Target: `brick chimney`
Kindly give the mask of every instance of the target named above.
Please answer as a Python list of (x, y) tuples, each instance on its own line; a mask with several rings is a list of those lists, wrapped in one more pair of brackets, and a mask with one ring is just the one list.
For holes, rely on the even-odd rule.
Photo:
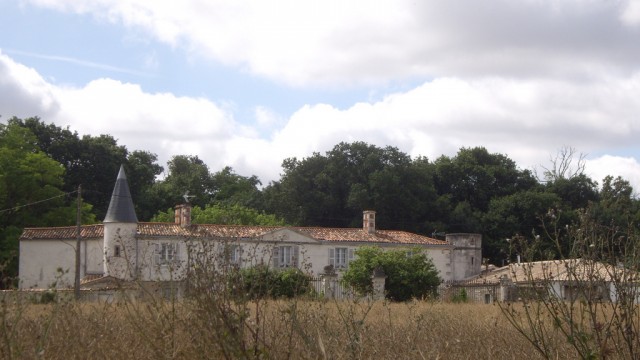
[(184, 204), (178, 205), (175, 208), (175, 223), (181, 226), (182, 227), (187, 227), (191, 225), (191, 205), (188, 203)]
[(375, 234), (376, 230), (375, 221), (375, 216), (376, 212), (371, 210), (365, 210), (363, 213), (363, 229), (366, 233), (371, 234)]

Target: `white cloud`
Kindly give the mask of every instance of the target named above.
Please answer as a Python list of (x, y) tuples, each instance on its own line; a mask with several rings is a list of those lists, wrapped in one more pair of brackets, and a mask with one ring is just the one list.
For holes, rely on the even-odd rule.
[(225, 144), (238, 130), (232, 116), (220, 107), (208, 100), (201, 98), (178, 97), (168, 93), (145, 93), (139, 86), (108, 79), (98, 79), (81, 88), (57, 88), (56, 93), (58, 100), (65, 106), (56, 119), (58, 123), (65, 121), (73, 128), (80, 132), (94, 135), (103, 134), (111, 134), (130, 150), (141, 149), (157, 153), (164, 164), (171, 156), (181, 154), (196, 155), (211, 161), (211, 166), (220, 167), (227, 151)]
[(59, 110), (60, 105), (52, 92), (53, 87), (34, 70), (14, 61), (0, 51), (0, 115), (4, 118), (13, 116), (26, 117), (37, 115), (50, 117), (55, 115)]
[(157, 39), (172, 46), (185, 48), (191, 53), (244, 69), (272, 80), (298, 86), (317, 85), (340, 86), (354, 84), (369, 84), (410, 77), (428, 78), (439, 76), (489, 76), (575, 78), (591, 78), (594, 73), (615, 72), (626, 74), (636, 69), (640, 50), (637, 45), (640, 27), (635, 26), (640, 20), (639, 1), (553, 0), (498, 0), (479, 2), (475, 0), (427, 1), (277, 1), (207, 1), (197, 0), (174, 2), (43, 0), (29, 0), (34, 4), (59, 10), (91, 15), (104, 20), (144, 30)]
[(631, 183), (634, 189), (636, 196), (640, 193), (640, 164), (635, 158), (604, 155), (586, 162), (586, 172), (593, 180), (598, 181), (599, 185), (602, 185), (602, 181), (606, 176), (610, 175), (615, 177), (620, 176)]
[(640, 25), (640, 0), (628, 0), (626, 5), (622, 12), (621, 17), (622, 21), (626, 24), (630, 26), (635, 26)]
[(640, 131), (637, 115), (640, 111), (640, 105), (634, 99), (640, 91), (640, 74), (628, 79), (609, 79), (601, 84), (575, 84), (555, 81), (535, 80), (521, 82), (492, 78), (467, 81), (449, 78), (435, 80), (405, 93), (392, 94), (376, 104), (361, 103), (342, 111), (327, 105), (307, 106), (296, 112), (275, 139), (275, 143), (289, 144), (299, 152), (308, 154), (313, 150), (326, 150), (339, 141), (362, 140), (382, 146), (393, 145), (414, 156), (423, 155), (433, 159), (442, 154), (453, 155), (462, 147), (485, 146), (491, 151), (506, 154), (527, 169), (545, 162), (549, 155), (566, 145), (575, 147), (582, 152), (589, 153), (604, 149), (615, 151), (633, 146)]
[(270, 109), (264, 106), (258, 106), (255, 110), (256, 125), (261, 128), (268, 128), (281, 124), (283, 119), (277, 113)]
[[(240, 126), (229, 109), (204, 98), (179, 97), (169, 93), (147, 93), (138, 85), (107, 79), (95, 80), (79, 88), (62, 87), (47, 83), (36, 71), (14, 62), (11, 58), (0, 54), (0, 99), (11, 99), (2, 106), (12, 112), (6, 115), (30, 116), (41, 115), (44, 121), (70, 127), (82, 134), (111, 134), (130, 150), (148, 150), (159, 155), (162, 165), (173, 155), (183, 154), (198, 155), (215, 171), (227, 165), (244, 175), (256, 174), (264, 183), (279, 178), (281, 161), (288, 156), (304, 157), (329, 150), (339, 142), (363, 141), (380, 146), (394, 146), (413, 156), (423, 155), (433, 159), (443, 154), (454, 155), (461, 147), (484, 146), (491, 152), (506, 154), (524, 168), (531, 168), (544, 162), (562, 146), (574, 146), (579, 152), (609, 155), (589, 159), (589, 169), (597, 182), (606, 174), (628, 176), (635, 189), (640, 189), (640, 180), (637, 161), (614, 155), (634, 149), (640, 130), (637, 116), (640, 112), (637, 96), (640, 92), (640, 73), (627, 77), (607, 77), (598, 82), (575, 83), (561, 80), (516, 80), (493, 77), (466, 79), (450, 77), (433, 80), (408, 91), (391, 94), (376, 102), (359, 103), (342, 110), (328, 104), (311, 104), (302, 107), (287, 119), (282, 127), (260, 127), (271, 123), (273, 114), (265, 108), (257, 108), (256, 127)], [(267, 128), (269, 135), (259, 136)]]

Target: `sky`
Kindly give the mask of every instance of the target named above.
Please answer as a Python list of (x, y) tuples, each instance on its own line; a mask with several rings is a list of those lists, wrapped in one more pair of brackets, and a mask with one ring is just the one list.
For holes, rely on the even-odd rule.
[(227, 165), (243, 176), (257, 175), (264, 185), (280, 178), (282, 160), (291, 157), (304, 158), (316, 152), (324, 153), (340, 142), (362, 141), (382, 147), (393, 146), (414, 157), (454, 156), (460, 148), (480, 146), (513, 159), (521, 169), (542, 170), (561, 149), (572, 148), (586, 158), (586, 173), (600, 184), (606, 175), (622, 176), (640, 192), (640, 0), (422, 0), (418, 1), (196, 0), (166, 1), (140, 0), (0, 0), (0, 123), (14, 116), (22, 118), (34, 116), (85, 135), (110, 134), (129, 150), (145, 150), (157, 154), (162, 166), (175, 155), (198, 155), (214, 173)]

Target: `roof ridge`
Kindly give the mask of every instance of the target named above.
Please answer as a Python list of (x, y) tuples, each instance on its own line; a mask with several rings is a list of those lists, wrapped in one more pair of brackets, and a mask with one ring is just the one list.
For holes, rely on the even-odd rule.
[[(41, 230), (60, 229), (75, 228), (78, 226), (76, 225), (66, 225), (64, 226), (58, 226), (38, 227), (26, 227), (22, 229), (24, 230)], [(104, 224), (82, 224), (81, 227), (104, 226), (102, 225)]]

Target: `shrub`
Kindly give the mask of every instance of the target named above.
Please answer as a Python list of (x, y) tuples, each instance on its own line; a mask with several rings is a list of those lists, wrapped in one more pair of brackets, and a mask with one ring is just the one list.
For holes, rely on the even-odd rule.
[(247, 299), (276, 298), (291, 298), (309, 293), (310, 287), (311, 277), (300, 270), (296, 268), (292, 268), (280, 271), (271, 269), (263, 265), (259, 265), (251, 267), (240, 269), (236, 272), (232, 273), (230, 277), (230, 285), (234, 286), (242, 292), (240, 293), (236, 292), (236, 295)]
[(56, 300), (56, 293), (53, 291), (47, 291), (43, 293), (42, 294), (39, 300), (39, 303), (43, 304), (47, 304), (54, 303)]
[(310, 276), (304, 273), (300, 269), (292, 268), (277, 272), (276, 271), (275, 282), (272, 295), (274, 297), (282, 297), (291, 298), (306, 294), (310, 291)]
[(413, 249), (409, 252), (405, 249), (384, 251), (378, 247), (362, 247), (355, 251), (358, 258), (351, 262), (342, 280), (362, 294), (370, 294), (373, 290), (371, 277), (373, 270), (379, 267), (383, 270), (387, 277), (385, 285), (386, 298), (396, 301), (405, 301), (415, 298), (420, 299), (434, 295), (441, 280), (431, 259), (420, 249)]
[(240, 269), (236, 272), (231, 273), (230, 284), (235, 285), (242, 293), (236, 293), (236, 296), (249, 299), (254, 299), (265, 298), (271, 295), (276, 281), (274, 272), (266, 266), (261, 265)]
[(466, 303), (468, 300), (466, 289), (462, 288), (459, 292), (452, 297), (451, 301), (455, 303)]

